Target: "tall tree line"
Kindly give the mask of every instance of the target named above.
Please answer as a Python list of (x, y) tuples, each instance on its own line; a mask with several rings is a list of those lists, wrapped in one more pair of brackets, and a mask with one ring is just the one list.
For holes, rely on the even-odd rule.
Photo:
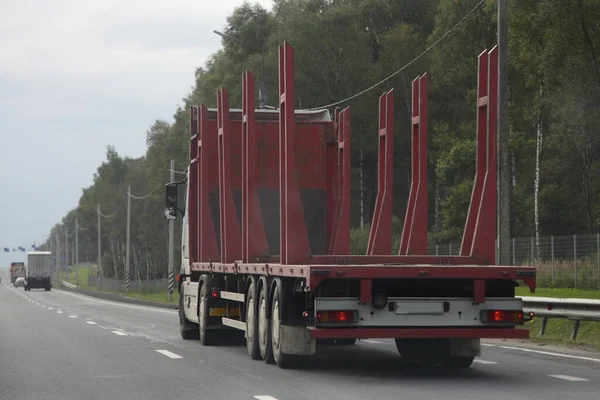
[[(596, 232), (600, 224), (600, 30), (600, 2), (593, 0), (521, 0), (509, 2), (510, 104), (510, 138), (512, 169), (512, 236), (555, 235)], [(225, 32), (265, 52), (265, 79), (269, 105), (277, 106), (277, 46), (287, 40), (295, 49), (296, 81), (296, 104), (299, 109), (317, 107), (351, 96), (403, 67), (437, 40), (477, 4), (480, 0), (275, 0), (271, 11), (249, 2), (233, 10), (226, 22)], [(352, 219), (354, 227), (370, 222), (376, 191), (378, 97), (386, 90), (395, 88), (394, 211), (397, 228), (403, 220), (410, 182), (410, 100), (412, 79), (426, 71), (430, 73), (429, 106), (429, 228), (431, 240), (441, 243), (460, 240), (470, 198), (475, 168), (475, 122), (477, 55), (496, 44), (496, 0), (487, 0), (462, 24), (424, 56), (380, 86), (344, 104), (352, 106)], [(189, 107), (203, 103), (215, 108), (217, 88), (228, 88), (232, 107), (241, 107), (241, 75), (246, 68), (254, 71), (260, 83), (261, 56), (248, 48), (224, 39), (221, 48), (196, 70), (194, 88), (175, 111), (173, 121), (156, 121), (146, 132), (147, 152), (138, 160), (120, 156), (111, 145), (89, 188), (84, 189), (77, 208), (68, 213), (50, 233), (73, 231), (75, 217), (82, 227), (94, 227), (79, 233), (81, 253), (95, 261), (97, 251), (96, 204), (101, 203), (104, 215), (118, 210), (112, 218), (103, 218), (103, 262), (105, 274), (123, 276), (125, 246), (126, 186), (131, 185), (134, 194), (144, 194), (167, 182), (169, 159), (176, 159), (176, 169), (184, 170), (188, 162)], [(161, 188), (144, 201), (132, 201), (132, 273), (152, 278), (165, 276), (167, 260), (167, 224), (163, 217), (163, 192)], [(364, 200), (364, 212), (361, 216), (360, 198)]]

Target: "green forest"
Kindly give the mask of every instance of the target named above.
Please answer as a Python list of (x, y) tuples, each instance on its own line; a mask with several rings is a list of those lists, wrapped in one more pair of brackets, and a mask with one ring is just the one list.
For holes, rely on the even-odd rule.
[[(249, 2), (233, 10), (222, 26), (201, 27), (210, 32), (216, 28), (264, 52), (267, 105), (277, 107), (278, 79), (277, 46), (287, 40), (295, 49), (296, 108), (320, 107), (359, 93), (402, 68), (431, 46), (475, 8), (461, 24), (423, 56), (384, 83), (340, 106), (352, 106), (352, 220), (355, 240), (370, 223), (377, 190), (377, 144), (378, 96), (391, 88), (395, 90), (394, 193), (395, 231), (400, 232), (410, 186), (410, 116), (411, 80), (425, 72), (429, 72), (429, 239), (436, 243), (460, 242), (475, 174), (477, 55), (496, 44), (497, 10), (495, 0), (274, 0), (271, 11)], [(509, 66), (510, 102), (509, 109), (511, 176), (511, 237), (596, 233), (600, 227), (600, 35), (600, 2), (596, 0), (509, 0)], [(125, 262), (127, 187), (137, 196), (153, 193), (143, 200), (131, 199), (131, 267), (149, 280), (166, 276), (168, 224), (164, 217), (164, 186), (169, 180), (169, 161), (174, 158), (176, 171), (185, 171), (188, 159), (190, 105), (216, 106), (216, 92), (221, 86), (229, 89), (231, 108), (241, 108), (241, 82), (243, 70), (252, 69), (260, 86), (262, 56), (256, 51), (224, 38), (221, 48), (190, 76), (193, 89), (175, 109), (172, 121), (156, 120), (146, 133), (147, 151), (140, 159), (121, 156), (113, 146), (107, 146), (106, 159), (98, 168), (91, 186), (84, 188), (78, 204), (49, 233), (63, 240), (65, 228), (72, 234), (78, 220), (79, 259), (97, 261), (97, 207), (100, 203), (102, 218), (102, 262), (105, 276), (123, 276)], [(180, 229), (178, 220), (175, 239), (177, 255)]]

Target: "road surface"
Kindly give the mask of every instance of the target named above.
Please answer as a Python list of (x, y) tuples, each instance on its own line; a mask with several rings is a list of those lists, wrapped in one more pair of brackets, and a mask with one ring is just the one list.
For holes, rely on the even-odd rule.
[(197, 341), (183, 341), (179, 335), (176, 311), (106, 301), (59, 290), (26, 292), (12, 287), (3, 279), (0, 288), (0, 398), (25, 400), (110, 399), (145, 400), (151, 399), (300, 400), (340, 400), (419, 399), (440, 400), (561, 399), (597, 399), (600, 392), (600, 357), (592, 355), (567, 357), (559, 354), (527, 351), (508, 345), (486, 345), (470, 370), (452, 371), (431, 367), (418, 368), (402, 363), (391, 340), (364, 340), (353, 346), (329, 347), (300, 370), (284, 370), (249, 358), (244, 344), (205, 348)]

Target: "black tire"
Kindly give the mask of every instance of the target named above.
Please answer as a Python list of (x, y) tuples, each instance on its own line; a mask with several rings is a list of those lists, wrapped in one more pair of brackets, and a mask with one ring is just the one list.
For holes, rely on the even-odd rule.
[(253, 280), (249, 288), (246, 298), (246, 344), (248, 353), (253, 360), (261, 360), (262, 358), (259, 346), (258, 329), (258, 309), (256, 299), (256, 284)]
[(269, 307), (267, 292), (268, 288), (262, 285), (259, 293), (258, 310), (258, 331), (259, 333), (258, 338), (260, 353), (262, 359), (268, 364), (273, 364), (274, 362), (271, 337), (271, 321), (267, 318)]
[(470, 367), (473, 363), (474, 357), (458, 356), (448, 356), (441, 361), (442, 366), (446, 368), (459, 369), (466, 369)]
[(199, 340), (199, 329), (198, 325), (190, 321), (185, 317), (185, 313), (182, 293), (180, 293), (179, 304), (178, 310), (179, 316), (180, 334), (183, 340)]
[(286, 354), (282, 351), (283, 345), (281, 339), (281, 325), (280, 323), (284, 308), (283, 298), (279, 294), (279, 287), (275, 289), (271, 303), (271, 338), (273, 358), (276, 364), (281, 368), (287, 369), (288, 368), (294, 368), (298, 366), (299, 356)]
[(350, 345), (354, 345), (357, 341), (357, 339), (335, 339), (335, 344), (340, 345), (346, 345), (344, 346)]
[(209, 295), (208, 292), (208, 288), (209, 282), (205, 281), (200, 290), (198, 301), (198, 316), (199, 322), (198, 327), (199, 337), (200, 341), (203, 346), (210, 346), (214, 344), (216, 335), (215, 332), (208, 329), (208, 299)]

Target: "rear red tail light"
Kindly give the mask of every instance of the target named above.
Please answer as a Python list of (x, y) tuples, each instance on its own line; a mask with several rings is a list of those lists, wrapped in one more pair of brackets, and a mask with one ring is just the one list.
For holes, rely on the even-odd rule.
[(524, 320), (524, 315), (522, 311), (518, 310), (486, 310), (482, 312), (482, 321), (492, 323), (522, 323)]
[(220, 294), (218, 290), (213, 290), (212, 293), (212, 299), (215, 300), (220, 298)]
[(334, 311), (329, 310), (325, 311), (317, 311), (316, 316), (317, 322), (328, 323), (350, 323), (358, 321), (358, 312), (354, 310), (336, 310)]

